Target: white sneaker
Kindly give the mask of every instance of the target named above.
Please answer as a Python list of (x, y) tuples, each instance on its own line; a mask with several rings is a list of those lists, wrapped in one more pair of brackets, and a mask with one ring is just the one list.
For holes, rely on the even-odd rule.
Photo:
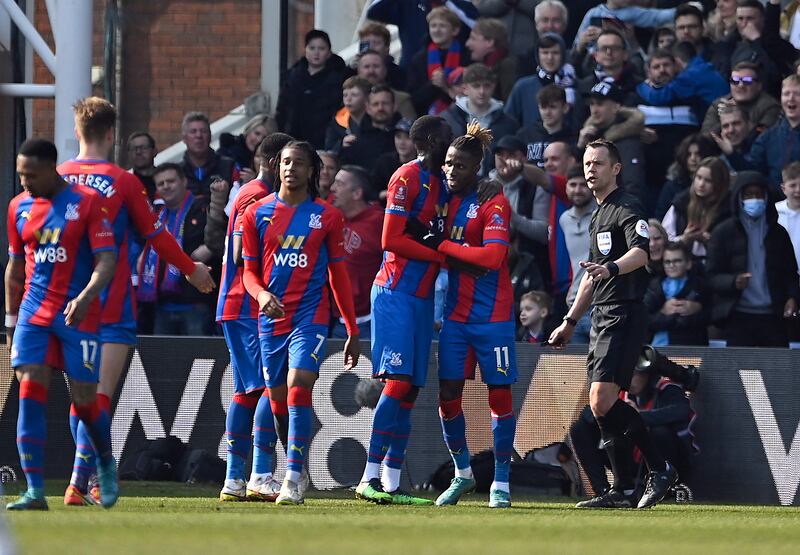
[(260, 476), (256, 479), (251, 478), (246, 487), (246, 497), (248, 501), (261, 501), (274, 502), (278, 496), (282, 485), (274, 479), (271, 474), (267, 476)]
[(310, 486), (310, 477), (307, 468), (304, 466), (301, 473), (300, 479), (298, 483), (298, 488), (300, 492), (303, 497)]
[(233, 501), (243, 501), (246, 499), (247, 491), (247, 487), (245, 481), (241, 479), (226, 479), (223, 487), (219, 495), (219, 499), (224, 502)]
[(285, 479), (280, 489), (280, 491), (275, 501), (277, 505), (299, 505), (304, 503), (303, 495), (299, 488), (299, 483)]

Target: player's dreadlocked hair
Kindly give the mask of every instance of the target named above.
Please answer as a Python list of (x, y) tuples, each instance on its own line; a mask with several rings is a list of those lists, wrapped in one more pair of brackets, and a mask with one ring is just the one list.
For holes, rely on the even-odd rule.
[[(294, 149), (303, 151), (312, 165), (313, 171), (308, 184), (308, 194), (311, 199), (316, 199), (319, 195), (319, 178), (321, 169), (322, 161), (313, 145), (306, 141), (291, 140), (280, 150), (279, 155), (286, 149)], [(280, 188), (280, 173), (278, 170), (277, 175), (277, 184), (276, 193)], [(280, 162), (278, 159), (277, 163), (279, 166)]]
[(475, 160), (483, 160), (484, 149), (488, 150), (493, 140), (493, 135), (489, 129), (482, 128), (477, 120), (473, 120), (467, 126), (466, 134), (455, 139), (451, 144), (452, 147), (468, 153)]

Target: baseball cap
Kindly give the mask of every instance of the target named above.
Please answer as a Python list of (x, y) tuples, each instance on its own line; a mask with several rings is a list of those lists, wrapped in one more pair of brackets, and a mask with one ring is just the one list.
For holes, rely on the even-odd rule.
[(413, 121), (407, 118), (403, 118), (396, 122), (394, 127), (394, 131), (402, 131), (406, 133), (410, 133), (410, 129), (413, 123)]
[(519, 138), (513, 135), (506, 135), (499, 140), (494, 146), (492, 150), (493, 154), (499, 151), (517, 151), (526, 152), (526, 144)]
[(600, 81), (592, 87), (588, 95), (591, 98), (609, 99), (621, 104), (623, 103), (624, 97), (623, 91), (616, 85), (612, 82), (608, 81)]

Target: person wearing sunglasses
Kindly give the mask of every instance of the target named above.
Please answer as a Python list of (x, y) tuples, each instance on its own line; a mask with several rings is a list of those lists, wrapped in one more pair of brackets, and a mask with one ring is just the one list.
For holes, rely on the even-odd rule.
[(702, 127), (702, 132), (707, 133), (720, 129), (720, 105), (733, 103), (748, 115), (749, 120), (759, 132), (772, 126), (777, 122), (781, 111), (780, 103), (771, 95), (764, 91), (761, 77), (762, 73), (759, 66), (752, 62), (739, 62), (730, 73), (729, 85), (731, 90), (730, 94), (721, 97), (715, 100), (706, 112)]

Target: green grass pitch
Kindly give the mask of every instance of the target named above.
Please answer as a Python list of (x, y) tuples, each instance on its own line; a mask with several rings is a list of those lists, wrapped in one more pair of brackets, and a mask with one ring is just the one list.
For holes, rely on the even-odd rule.
[(800, 508), (682, 504), (663, 504), (646, 511), (582, 511), (571, 508), (575, 500), (543, 500), (514, 497), (511, 510), (493, 510), (486, 507), (486, 495), (469, 495), (456, 507), (440, 508), (434, 507), (418, 508), (368, 505), (354, 499), (351, 491), (311, 492), (305, 506), (286, 507), (257, 503), (220, 503), (215, 499), (219, 489), (206, 486), (157, 483), (122, 483), (123, 496), (115, 508), (107, 511), (97, 507), (65, 508), (60, 497), (64, 483), (48, 482), (50, 512), (4, 513), (21, 554), (101, 554), (154, 553), (158, 555), (281, 553), (292, 555), (315, 553), (326, 555), (385, 554), (487, 555), (502, 554), (663, 554), (795, 554), (800, 552)]

